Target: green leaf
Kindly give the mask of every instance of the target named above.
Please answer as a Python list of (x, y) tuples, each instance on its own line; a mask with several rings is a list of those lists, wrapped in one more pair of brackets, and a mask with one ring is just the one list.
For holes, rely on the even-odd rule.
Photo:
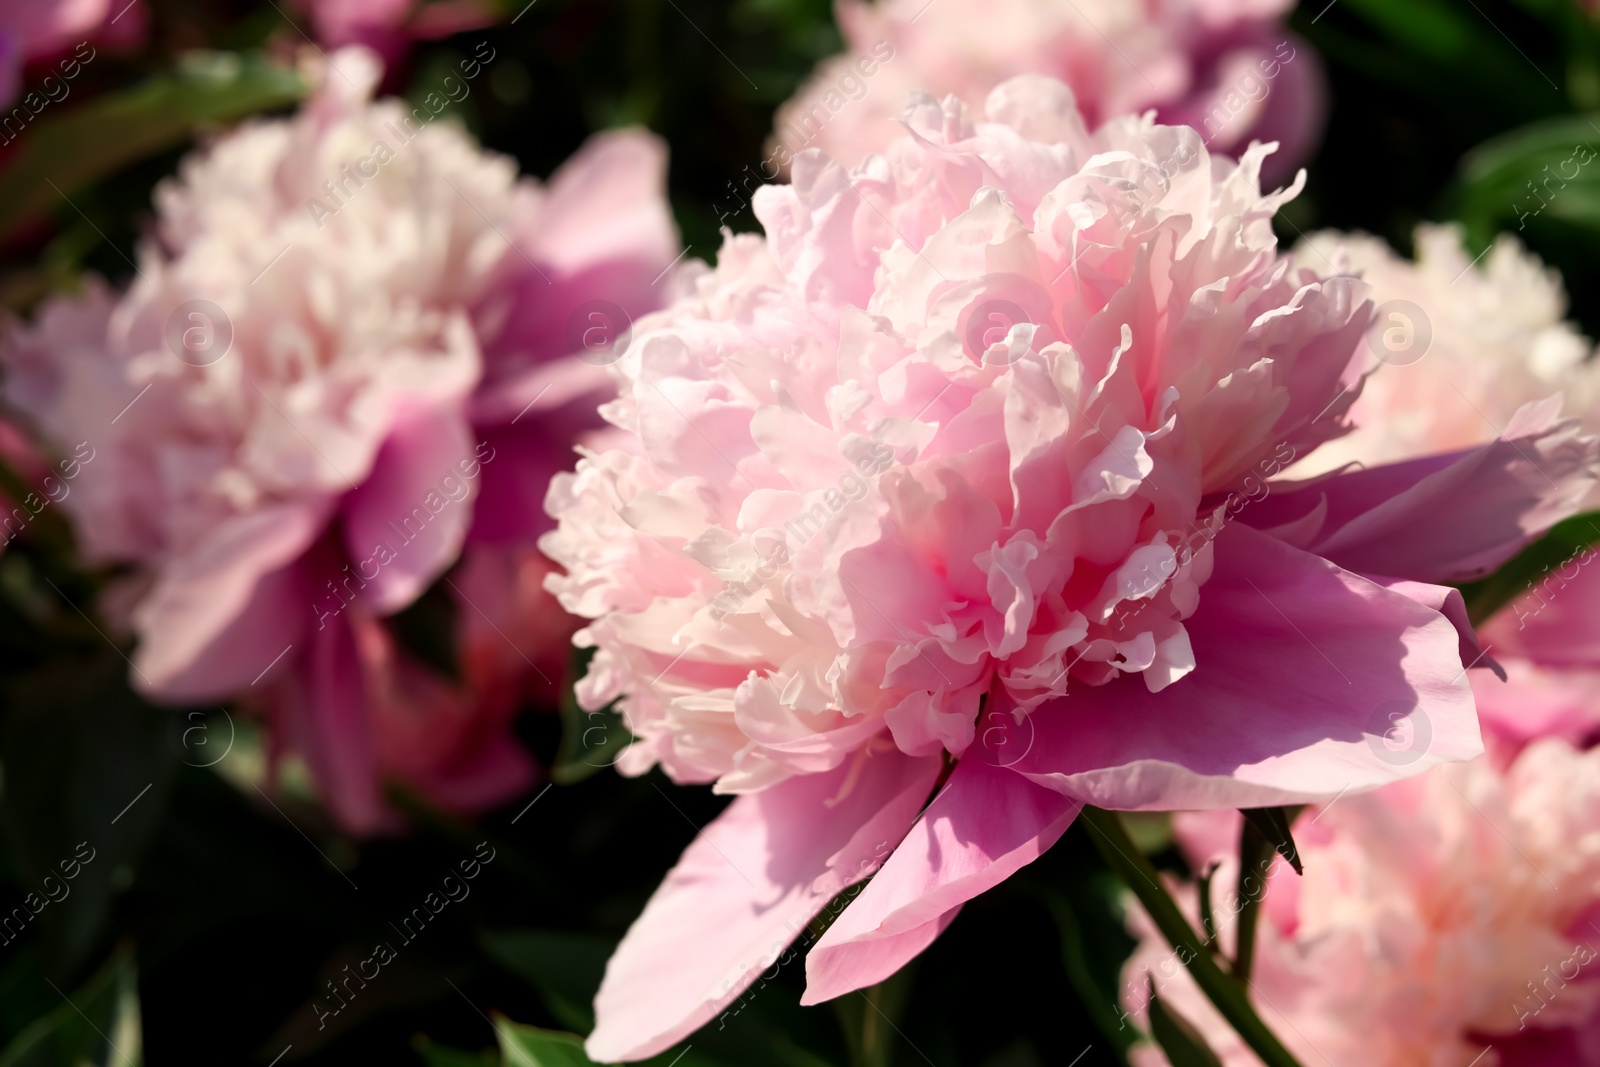
[(521, 1025), (500, 1017), (495, 1024), (505, 1067), (593, 1067), (592, 1061), (585, 1055), (581, 1038), (573, 1034)]
[(1528, 609), (1533, 612), (1550, 600), (1561, 595), (1563, 586), (1574, 578), (1578, 568), (1594, 562), (1591, 547), (1600, 541), (1600, 510), (1577, 515), (1556, 524), (1542, 537), (1524, 549), (1488, 578), (1459, 586), (1465, 599), (1470, 620), (1479, 626), (1512, 601), (1527, 593), (1534, 593), (1540, 599)]
[(1161, 1047), (1172, 1067), (1222, 1067), (1220, 1060), (1195, 1028), (1161, 1000), (1152, 983), (1150, 987), (1149, 1018), (1153, 1038)]
[(452, 1048), (438, 1044), (425, 1037), (419, 1037), (413, 1041), (413, 1046), (426, 1067), (498, 1067), (499, 1059), (489, 1052), (474, 1053)]
[(1290, 828), (1293, 816), (1284, 806), (1241, 809), (1241, 813), (1267, 843), (1287, 861), (1298, 875), (1304, 873)]
[(197, 53), (186, 56), (174, 73), (160, 75), (132, 88), (98, 97), (80, 107), (46, 112), (16, 138), (17, 151), (0, 175), (0, 238), (8, 235), (19, 223), (65, 206), (62, 199), (132, 163), (182, 143), (201, 127), (233, 121), (248, 114), (289, 104), (302, 96), (305, 87), (294, 72), (261, 56), (226, 53)]
[[(1548, 72), (1506, 39), (1483, 13), (1455, 0), (1338, 0), (1336, 14), (1328, 19), (1296, 20), (1318, 51), (1339, 66), (1351, 66), (1378, 82), (1398, 86), (1442, 112), (1441, 120), (1480, 131), (1486, 121), (1502, 126), (1563, 110), (1565, 100), (1557, 84), (1562, 72), (1554, 65)], [(1334, 24), (1352, 17), (1370, 27), (1370, 32), (1351, 32)], [(1558, 47), (1563, 38), (1554, 32), (1546, 39), (1550, 49)], [(1471, 114), (1473, 122), (1458, 122), (1463, 111)], [(1544, 58), (1535, 45), (1534, 56)]]
[(130, 951), (120, 951), (94, 976), (69, 996), (63, 995), (60, 1005), (30, 1025), (0, 1055), (0, 1067), (60, 1067), (64, 1065), (100, 1067), (139, 1067), (143, 1062), (136, 968)]
[(606, 962), (615, 947), (615, 940), (603, 936), (573, 931), (525, 929), (479, 933), (478, 941), (487, 954), (510, 972), (525, 980), (537, 990), (547, 1010), (562, 1025), (584, 1033), (593, 1028), (592, 1000), (599, 987)]
[(158, 827), (170, 782), (178, 762), (172, 727), (182, 720), (145, 704), (127, 687), (127, 663), (109, 647), (99, 659), (63, 659), (10, 682), (7, 713), (0, 725), (0, 763), (4, 766), (5, 791), (0, 820), (13, 853), (20, 861), (23, 890), (46, 899), (23, 936), (41, 937), (47, 971), (58, 976), (75, 969), (96, 939), (118, 887), (124, 885)]
[(1573, 225), (1600, 232), (1600, 119), (1600, 114), (1565, 115), (1521, 126), (1481, 144), (1462, 158), (1455, 189), (1451, 192), (1452, 213), (1468, 226), (1470, 241), (1476, 248), (1486, 246), (1499, 230), (1513, 231), (1526, 238), (1526, 229), (1543, 230), (1554, 226)]

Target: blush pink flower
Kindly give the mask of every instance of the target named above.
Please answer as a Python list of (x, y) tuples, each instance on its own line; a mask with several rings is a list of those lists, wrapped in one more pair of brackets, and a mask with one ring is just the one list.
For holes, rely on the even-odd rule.
[(1460, 227), (1423, 225), (1415, 231), (1416, 262), (1397, 256), (1380, 238), (1329, 232), (1310, 235), (1295, 251), (1296, 263), (1312, 269), (1340, 269), (1357, 274), (1368, 284), (1379, 315), (1363, 348), (1369, 375), (1350, 417), (1357, 428), (1295, 469), (1297, 474), (1332, 470), (1351, 462), (1374, 464), (1469, 447), (1494, 438), (1522, 405), (1563, 392), (1567, 412), (1592, 424), (1600, 395), (1600, 367), (1590, 359), (1594, 348), (1565, 317), (1569, 304), (1559, 276), (1509, 235), (1501, 235), (1486, 256), (1474, 262), (1475, 252), (1464, 247)]
[[(1285, 803), (1367, 788), (1481, 750), (1463, 658), (1478, 654), (1452, 581), (1491, 568), (1572, 507), (1591, 481), (1596, 448), (1545, 406), (1521, 412), (1503, 443), (1265, 493), (1268, 476), (1337, 433), (1359, 387), (1356, 348), (1371, 313), (1358, 280), (1296, 268), (1277, 251), (1270, 218), (1295, 191), (1260, 192), (1261, 146), (1237, 162), (1209, 155), (1195, 130), (1125, 116), (1089, 134), (1065, 84), (1027, 76), (999, 86), (978, 122), (956, 101), (921, 97), (905, 117), (912, 133), (852, 171), (813, 151), (796, 159), (792, 185), (762, 188), (754, 204), (767, 235), (731, 237), (691, 295), (643, 321), (616, 372), (620, 397), (602, 410), (622, 437), (553, 481), (547, 505), (561, 523), (540, 545), (567, 572), (550, 583), (567, 609), (590, 620), (577, 639), (597, 650), (577, 696), (591, 710), (616, 702), (637, 739), (618, 765), (632, 775), (658, 765), (679, 782), (709, 782), (738, 797), (686, 853), (619, 947), (598, 996), (591, 1057), (630, 1060), (660, 1051), (716, 1015), (845, 886), (878, 872), (808, 954), (808, 1004), (882, 980), (929, 944), (968, 900), (1032, 860), (1057, 839), (1083, 804), (1152, 809)], [(1403, 767), (1377, 744), (1397, 707), (1432, 724), (1432, 748)]]
[[(1263, 1019), (1303, 1063), (1449, 1067), (1566, 1067), (1600, 1061), (1600, 750), (1579, 751), (1557, 738), (1533, 742), (1501, 770), (1487, 758), (1439, 769), (1366, 795), (1348, 797), (1302, 815), (1293, 828), (1305, 872), (1298, 878), (1279, 860), (1268, 882), (1257, 935), (1252, 998)], [(1126, 969), (1123, 1000), (1132, 1015), (1143, 1016), (1151, 984), (1163, 1001), (1196, 1026), (1228, 1067), (1260, 1064), (1210, 1005), (1141, 912), (1136, 921), (1144, 940)], [(1178, 835), (1196, 870), (1220, 860), (1213, 886), (1237, 885), (1237, 813), (1209, 812), (1177, 816)], [(1222, 948), (1230, 953), (1238, 927), (1231, 889), (1216, 908)], [(1141, 1046), (1131, 1059), (1141, 1067), (1166, 1063), (1159, 1050)], [(1179, 890), (1192, 917), (1195, 894)]]
[(896, 119), (912, 91), (956, 95), (971, 107), (980, 107), (991, 89), (1016, 74), (1035, 73), (1062, 80), (1071, 87), (1090, 126), (1154, 108), (1164, 123), (1193, 125), (1211, 150), (1238, 156), (1253, 139), (1280, 141), (1281, 153), (1262, 165), (1269, 181), (1287, 179), (1315, 146), (1325, 117), (1325, 93), (1320, 62), (1307, 44), (1283, 28), (1289, 0), (1098, 0), (1059, 4), (1025, 0), (878, 0), (839, 0), (837, 11), (847, 53), (824, 62), (797, 95), (779, 111), (773, 141), (775, 166), (782, 168), (804, 148), (818, 147), (848, 165), (884, 148), (896, 135)]
[[(645, 133), (599, 135), (544, 186), (518, 178), (511, 160), (481, 152), (458, 127), (368, 96), (381, 71), (369, 51), (346, 49), (297, 117), (249, 123), (191, 159), (157, 193), (159, 223), (130, 292), (118, 297), (94, 283), (81, 298), (56, 301), (6, 345), (7, 398), (61, 448), (85, 440), (100, 452), (65, 503), (89, 563), (135, 565), (146, 586), (132, 610), (135, 685), (162, 701), (211, 701), (273, 689), (274, 720), (308, 762), (335, 813), (356, 830), (382, 823), (381, 774), (399, 764), (382, 754), (385, 732), (369, 700), (373, 665), (388, 663), (373, 621), (408, 606), (454, 565), (466, 545), (502, 552), (529, 546), (548, 524), (536, 506), (551, 473), (568, 463), (574, 434), (593, 423), (603, 371), (574, 357), (573, 323), (598, 300), (615, 320), (648, 310), (677, 243), (662, 194), (664, 151)], [(523, 773), (481, 783), (483, 793), (512, 791), (527, 780)], [(451, 580), (469, 622), (476, 599)]]

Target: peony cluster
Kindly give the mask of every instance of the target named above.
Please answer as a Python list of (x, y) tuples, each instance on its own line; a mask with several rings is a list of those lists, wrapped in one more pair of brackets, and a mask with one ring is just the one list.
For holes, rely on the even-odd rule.
[[(369, 102), (381, 70), (371, 52), (348, 48), (311, 76), (322, 84), (296, 117), (248, 123), (188, 160), (156, 193), (158, 221), (127, 294), (91, 282), (81, 297), (56, 299), (5, 344), (6, 399), (63, 451), (83, 440), (99, 452), (64, 503), (88, 563), (132, 567), (118, 596), (138, 644), (132, 663), (136, 687), (165, 702), (202, 702), (241, 697), (268, 707), (279, 745), (304, 756), (335, 814), (355, 830), (386, 825), (382, 781), (395, 776), (444, 802), (479, 808), (529, 784), (533, 767), (505, 730), (521, 675), (551, 663), (547, 650), (519, 647), (511, 634), (560, 643), (568, 631), (538, 587), (543, 573), (526, 556), (548, 524), (536, 505), (551, 474), (568, 463), (572, 439), (591, 425), (606, 380), (596, 365), (568, 355), (585, 347), (571, 328), (599, 308), (612, 326), (653, 306), (677, 243), (662, 195), (664, 152), (648, 134), (625, 132), (597, 136), (544, 187), (517, 177), (513, 161), (482, 152), (459, 128), (395, 101)], [(461, 680), (417, 686), (383, 622), (443, 579), (464, 622)], [(502, 636), (514, 655), (485, 654), (481, 623)]]
[[(1251, 995), (1264, 1019), (1303, 1063), (1517, 1067), (1569, 1067), (1600, 1055), (1600, 750), (1581, 751), (1554, 737), (1528, 744), (1502, 767), (1486, 757), (1305, 812), (1293, 831), (1306, 872), (1298, 878), (1279, 860), (1262, 903)], [(1216, 1012), (1141, 915), (1143, 942), (1125, 971), (1124, 1006), (1142, 1015), (1150, 989), (1197, 1028), (1228, 1067), (1260, 1064)], [(1233, 885), (1238, 857), (1219, 845), (1237, 836), (1238, 816), (1232, 813), (1196, 813), (1176, 817), (1180, 840), (1196, 870), (1219, 861), (1214, 885)], [(1237, 926), (1229, 909), (1217, 916), (1222, 948), (1230, 951)], [(1133, 1061), (1143, 1066), (1167, 1062), (1155, 1048), (1139, 1048)]]
[[(619, 396), (601, 410), (615, 431), (550, 488), (547, 506), (560, 524), (540, 545), (566, 571), (549, 582), (596, 652), (577, 695), (590, 711), (616, 702), (637, 740), (618, 764), (740, 795), (688, 850), (617, 950), (597, 999), (591, 1057), (630, 1060), (662, 1050), (718, 1014), (848, 884), (877, 874), (808, 953), (808, 1004), (882, 980), (927, 946), (968, 900), (1040, 855), (1088, 801), (1112, 808), (1230, 807), (1308, 801), (1375, 786), (1482, 750), (1466, 670), (1482, 656), (1452, 582), (1483, 575), (1573, 508), (1592, 482), (1597, 448), (1547, 402), (1522, 408), (1499, 440), (1475, 449), (1294, 484), (1273, 476), (1348, 428), (1372, 308), (1357, 278), (1298, 265), (1277, 250), (1271, 217), (1299, 188), (1263, 193), (1259, 171), (1273, 146), (1252, 146), (1238, 163), (1210, 152), (1194, 128), (1123, 116), (1090, 131), (1068, 85), (1032, 75), (1000, 84), (979, 111), (920, 95), (902, 118), (910, 133), (852, 169), (812, 151), (795, 159), (792, 185), (762, 188), (754, 204), (766, 236), (733, 236), (687, 296), (643, 322), (614, 370)], [(1396, 763), (1379, 742), (1398, 716), (1430, 722), (1434, 744), (1413, 762)]]
[(803, 148), (818, 147), (848, 165), (882, 149), (897, 136), (896, 120), (907, 96), (914, 91), (954, 95), (977, 109), (996, 85), (1018, 74), (1035, 73), (1063, 81), (1071, 87), (1090, 126), (1155, 108), (1164, 124), (1193, 126), (1211, 151), (1237, 155), (1254, 140), (1281, 142), (1280, 155), (1263, 164), (1268, 180), (1285, 180), (1310, 153), (1320, 136), (1325, 106), (1321, 63), (1306, 44), (1283, 26), (1288, 0), (1099, 0), (1070, 3), (1030, 0), (838, 0), (838, 18), (848, 51), (822, 64), (805, 87), (777, 114), (773, 162), (782, 170)]

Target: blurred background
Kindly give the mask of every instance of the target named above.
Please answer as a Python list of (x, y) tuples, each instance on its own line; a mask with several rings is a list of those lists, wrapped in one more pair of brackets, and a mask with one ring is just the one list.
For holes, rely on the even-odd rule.
[[(522, 1027), (586, 1034), (603, 962), (662, 875), (724, 800), (659, 775), (624, 779), (608, 767), (626, 735), (618, 722), (584, 715), (552, 686), (521, 711), (515, 731), (545, 771), (526, 793), (469, 823), (396, 786), (389, 800), (406, 815), (405, 831), (358, 839), (326, 816), (304, 771), (285, 765), (277, 790), (262, 790), (268, 753), (257, 722), (244, 708), (152, 708), (128, 689), (125, 651), (104, 634), (89, 606), (112, 577), (73, 566), (65, 529), (47, 519), (0, 558), (0, 1067), (96, 1064), (563, 1064), (584, 1062), (574, 1047)], [(1327, 68), (1329, 115), (1302, 194), (1277, 222), (1286, 243), (1323, 226), (1372, 232), (1406, 253), (1419, 220), (1460, 220), (1471, 252), (1508, 230), (1563, 273), (1579, 324), (1600, 334), (1600, 308), (1587, 299), (1600, 279), (1600, 169), (1581, 165), (1547, 207), (1533, 185), (1600, 137), (1600, 21), (1579, 0), (1312, 0), (1288, 20)], [(757, 230), (742, 190), (767, 156), (775, 111), (843, 41), (829, 0), (496, 0), (394, 48), (383, 91), (416, 101), (486, 45), (495, 57), (448, 116), (529, 174), (545, 178), (595, 130), (647, 126), (670, 145), (670, 201), (689, 256), (714, 260), (722, 229)], [(1115, 1009), (1119, 968), (1133, 943), (1123, 931), (1113, 882), (1079, 826), (1042, 860), (974, 902), (919, 961), (864, 999), (800, 1009), (801, 967), (780, 968), (724, 1017), (652, 1063), (694, 1065), (1115, 1065), (1132, 1037)], [(292, 63), (319, 33), (310, 4), (136, 0), (96, 39), (96, 58), (0, 152), (0, 303), (20, 317), (90, 273), (124, 285), (152, 216), (152, 190), (196, 144), (240, 117), (291, 112), (302, 91)], [(465, 895), (437, 908), (423, 930), (398, 927), (471, 858), (482, 862)], [(330, 1019), (331, 988), (385, 941), (395, 956)], [(36, 910), (14, 912), (65, 856), (84, 861), (65, 894)], [(396, 631), (423, 654), (441, 598), (425, 596)], [(1135, 822), (1158, 863), (1182, 866), (1160, 818)], [(56, 54), (19, 68), (23, 93), (58, 65)]]

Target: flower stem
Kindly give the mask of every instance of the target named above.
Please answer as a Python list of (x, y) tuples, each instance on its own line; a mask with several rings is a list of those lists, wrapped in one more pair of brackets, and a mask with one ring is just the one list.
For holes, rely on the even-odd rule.
[(1273, 847), (1248, 818), (1242, 821), (1240, 841), (1240, 863), (1238, 885), (1239, 908), (1232, 973), (1240, 984), (1248, 982), (1252, 967), (1260, 907), (1265, 894), (1266, 883), (1274, 854)]
[(1260, 1018), (1249, 1001), (1244, 986), (1220, 968), (1162, 884), (1155, 869), (1131, 841), (1116, 814), (1085, 805), (1080, 816), (1105, 860), (1135, 895), (1163, 935), (1179, 953), (1199, 987), (1267, 1067), (1300, 1067), (1298, 1062)]

